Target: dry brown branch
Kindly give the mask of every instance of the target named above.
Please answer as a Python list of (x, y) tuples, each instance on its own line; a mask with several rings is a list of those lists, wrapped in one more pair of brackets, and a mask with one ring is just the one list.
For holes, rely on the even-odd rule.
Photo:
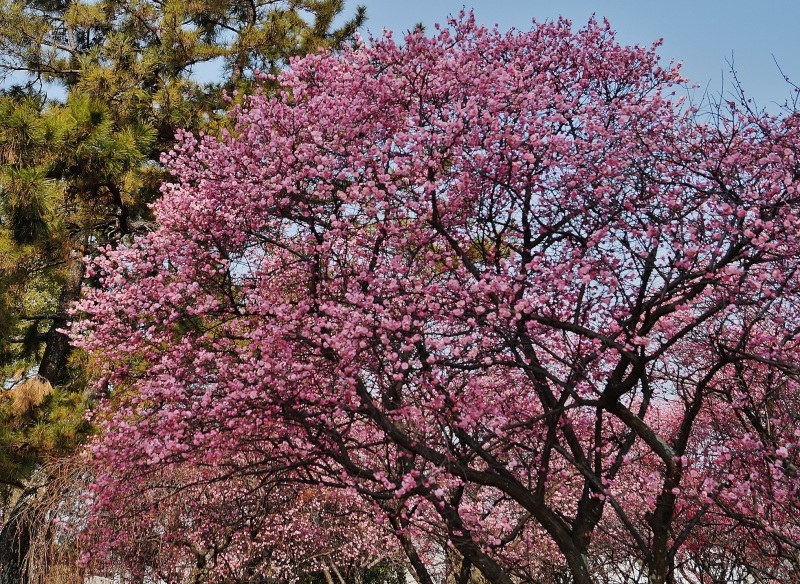
[(30, 531), (30, 544), (24, 563), (27, 584), (83, 584), (85, 577), (83, 571), (77, 564), (83, 550), (78, 536), (85, 518), (86, 506), (83, 496), (86, 492), (91, 478), (79, 455), (68, 458), (47, 461), (38, 473), (40, 485), (37, 494), (23, 512)]

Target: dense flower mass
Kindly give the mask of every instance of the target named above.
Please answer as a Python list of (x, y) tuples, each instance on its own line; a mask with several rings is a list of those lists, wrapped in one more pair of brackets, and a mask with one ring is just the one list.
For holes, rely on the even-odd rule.
[[(105, 430), (90, 449), (99, 476), (93, 492), (92, 535), (109, 540), (116, 521), (114, 549), (134, 549), (140, 541), (160, 542), (145, 561), (225, 579), (272, 574), (321, 556), (332, 564), (403, 551), (421, 583), (436, 582), (448, 569), (464, 581), (472, 569), (493, 582), (613, 579), (615, 573), (655, 584), (685, 578), (791, 577), (800, 544), (800, 393), (797, 365), (800, 354), (798, 249), (800, 116), (767, 117), (726, 103), (703, 115), (677, 98), (683, 83), (676, 66), (660, 67), (654, 48), (619, 46), (607, 24), (592, 22), (575, 32), (567, 21), (537, 24), (528, 32), (487, 31), (466, 15), (431, 38), (417, 31), (397, 45), (390, 36), (339, 55), (322, 53), (298, 60), (276, 80), (283, 89), (276, 98), (257, 93), (233, 114), (236, 129), (220, 138), (185, 135), (165, 161), (175, 179), (155, 208), (160, 227), (128, 248), (108, 251), (89, 268), (104, 285), (80, 305), (89, 316), (73, 332), (101, 366), (110, 406), (98, 413)], [(341, 511), (292, 524), (305, 527), (296, 555), (267, 553), (288, 529), (257, 503), (268, 499), (279, 514), (311, 495), (361, 517), (343, 524)], [(156, 499), (175, 521), (153, 512), (132, 525), (125, 518), (127, 504)], [(326, 521), (356, 545), (324, 550)], [(236, 514), (225, 510), (237, 496), (247, 501)]]

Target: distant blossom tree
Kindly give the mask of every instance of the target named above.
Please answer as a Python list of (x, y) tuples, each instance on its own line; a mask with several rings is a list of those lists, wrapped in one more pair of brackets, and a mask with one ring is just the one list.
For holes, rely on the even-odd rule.
[[(303, 483), (372, 501), (371, 513), (393, 529), (420, 582), (435, 582), (434, 562), (450, 549), (461, 564), (452, 576), (465, 583), (478, 571), (488, 581), (614, 581), (614, 570), (652, 584), (713, 577), (790, 579), (799, 567), (800, 357), (798, 246), (800, 114), (772, 117), (724, 103), (705, 115), (675, 96), (684, 82), (676, 66), (660, 67), (655, 48), (619, 46), (609, 26), (594, 21), (574, 32), (567, 20), (534, 25), (530, 32), (487, 31), (465, 14), (431, 38), (417, 30), (398, 45), (389, 36), (356, 50), (305, 57), (276, 79), (285, 91), (269, 98), (257, 92), (234, 113), (235, 128), (220, 139), (185, 134), (164, 161), (175, 178), (154, 207), (160, 228), (126, 247), (108, 251), (89, 268), (104, 284), (80, 304), (89, 316), (74, 329), (75, 338), (97, 360), (110, 395), (102, 434), (90, 448), (98, 478), (93, 493), (95, 525), (122, 515), (130, 487), (149, 491), (145, 477), (219, 464), (226, 470), (207, 484), (222, 490), (246, 480)], [(186, 539), (200, 540), (199, 520), (184, 527)]]

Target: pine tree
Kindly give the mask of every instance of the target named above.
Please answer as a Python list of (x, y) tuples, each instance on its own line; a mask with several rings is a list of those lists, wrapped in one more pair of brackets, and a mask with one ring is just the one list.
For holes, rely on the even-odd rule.
[[(7, 502), (0, 539), (0, 563), (8, 565), (0, 582), (21, 577), (22, 566), (12, 560), (25, 546), (27, 527), (12, 519), (20, 511), (8, 508), (9, 501), (26, 502), (20, 491), (44, 457), (69, 453), (89, 429), (83, 417), (90, 396), (84, 394), (86, 366), (83, 355), (71, 352), (64, 330), (68, 319), (67, 311), (86, 285), (83, 258), (102, 246), (112, 246), (150, 227), (149, 205), (158, 195), (158, 187), (165, 176), (158, 157), (172, 146), (177, 129), (216, 131), (230, 98), (248, 91), (256, 71), (274, 72), (291, 58), (322, 47), (335, 49), (350, 41), (366, 17), (362, 6), (338, 28), (334, 21), (344, 13), (344, 0), (165, 0), (106, 0), (101, 2), (64, 0), (0, 0), (0, 77), (4, 81), (0, 103), (0, 381), (4, 380), (0, 408), (0, 500)], [(36, 399), (24, 398), (25, 390), (38, 387)]]

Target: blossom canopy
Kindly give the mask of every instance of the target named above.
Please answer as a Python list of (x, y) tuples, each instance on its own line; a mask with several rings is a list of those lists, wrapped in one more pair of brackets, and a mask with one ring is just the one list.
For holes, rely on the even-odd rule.
[[(461, 564), (496, 583), (569, 577), (579, 584), (622, 570), (655, 584), (670, 581), (677, 569), (712, 574), (717, 556), (742, 573), (789, 577), (800, 540), (798, 505), (798, 307), (798, 114), (769, 117), (726, 103), (703, 115), (676, 96), (686, 91), (676, 66), (661, 67), (654, 47), (621, 47), (607, 23), (592, 22), (576, 31), (564, 20), (506, 33), (480, 27), (467, 14), (430, 38), (418, 30), (398, 44), (388, 37), (340, 54), (321, 53), (298, 60), (277, 78), (279, 94), (257, 93), (232, 113), (236, 128), (219, 138), (184, 134), (165, 160), (174, 178), (155, 207), (159, 228), (126, 248), (109, 250), (90, 267), (103, 285), (80, 304), (88, 315), (73, 334), (95, 357), (114, 392), (101, 416), (105, 430), (91, 448), (98, 474), (94, 503), (96, 526), (113, 519), (156, 478), (213, 466), (220, 472), (191, 474), (210, 489), (239, 488), (245, 482), (313, 485), (344, 497), (394, 537), (422, 583), (435, 581), (434, 559), (453, 552)], [(226, 578), (252, 559), (244, 542), (270, 539), (245, 523), (223, 526), (238, 545), (221, 548), (212, 572)], [(175, 546), (195, 536), (203, 550), (211, 547), (207, 528), (171, 539), (152, 516), (150, 529)]]

